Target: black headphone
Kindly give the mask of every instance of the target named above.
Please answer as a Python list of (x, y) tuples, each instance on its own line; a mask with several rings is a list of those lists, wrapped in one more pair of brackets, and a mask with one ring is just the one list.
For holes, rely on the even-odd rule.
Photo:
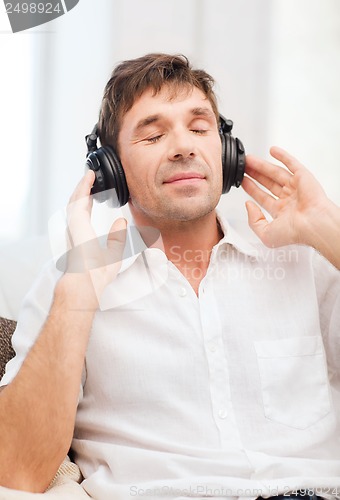
[[(90, 193), (100, 202), (110, 200), (111, 204), (116, 207), (123, 206), (128, 202), (129, 196), (129, 192), (123, 167), (117, 154), (112, 147), (108, 146), (97, 147), (98, 133), (98, 125), (96, 124), (92, 132), (85, 137), (88, 150), (86, 161), (86, 166), (95, 172), (95, 181)], [(227, 193), (232, 186), (239, 187), (243, 179), (245, 167), (245, 150), (241, 141), (230, 134), (233, 127), (233, 122), (220, 115), (220, 127), (219, 131), (222, 144), (222, 159), (223, 183), (222, 194)]]

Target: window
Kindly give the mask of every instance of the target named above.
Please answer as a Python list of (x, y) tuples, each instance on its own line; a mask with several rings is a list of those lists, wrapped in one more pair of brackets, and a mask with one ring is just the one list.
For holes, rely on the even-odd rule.
[(0, 126), (1, 148), (1, 163), (0, 232), (0, 241), (18, 238), (23, 233), (23, 217), (29, 184), (29, 169), (31, 140), (30, 135), (31, 126), (32, 80), (32, 53), (33, 35), (26, 33), (12, 34), (6, 12), (1, 12), (0, 17), (0, 48), (1, 58), (0, 103), (1, 115)]

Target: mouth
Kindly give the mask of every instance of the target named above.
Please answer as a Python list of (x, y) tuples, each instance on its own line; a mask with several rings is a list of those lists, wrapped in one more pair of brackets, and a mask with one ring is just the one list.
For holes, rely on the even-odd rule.
[(205, 175), (195, 172), (181, 172), (183, 173), (178, 173), (173, 175), (163, 182), (165, 184), (175, 184), (188, 183), (201, 181), (205, 179)]

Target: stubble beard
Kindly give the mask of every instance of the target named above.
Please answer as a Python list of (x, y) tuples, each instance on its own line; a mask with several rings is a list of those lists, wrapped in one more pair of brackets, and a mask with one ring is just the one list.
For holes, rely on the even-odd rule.
[(132, 203), (132, 213), (136, 210), (154, 226), (159, 228), (162, 226), (172, 224), (176, 226), (176, 223), (181, 224), (196, 221), (206, 216), (216, 209), (219, 199), (219, 197), (208, 194), (203, 201), (202, 198), (195, 200), (194, 190), (189, 187), (186, 194), (184, 196), (177, 200), (171, 197), (163, 197), (156, 203), (149, 207), (145, 207), (144, 202), (140, 203), (135, 199)]

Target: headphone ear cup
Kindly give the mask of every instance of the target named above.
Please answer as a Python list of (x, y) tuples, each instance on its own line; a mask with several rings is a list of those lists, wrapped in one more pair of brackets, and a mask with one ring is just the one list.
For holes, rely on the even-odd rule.
[(222, 134), (222, 161), (223, 181), (222, 194), (227, 193), (230, 189), (232, 185), (233, 174), (232, 170), (234, 169), (234, 163), (232, 160), (232, 154), (234, 149), (232, 143), (230, 134)]
[(117, 207), (124, 206), (128, 201), (129, 197), (129, 193), (125, 175), (122, 165), (118, 157), (113, 148), (106, 146), (98, 149), (92, 152), (87, 156), (86, 165), (95, 172), (96, 178), (93, 186), (91, 192), (99, 202), (109, 201), (112, 206)]
[(242, 143), (238, 138), (234, 138), (230, 133), (221, 133), (222, 151), (222, 166), (223, 178), (222, 195), (228, 192), (232, 186), (239, 187), (243, 179), (245, 168), (245, 150)]

